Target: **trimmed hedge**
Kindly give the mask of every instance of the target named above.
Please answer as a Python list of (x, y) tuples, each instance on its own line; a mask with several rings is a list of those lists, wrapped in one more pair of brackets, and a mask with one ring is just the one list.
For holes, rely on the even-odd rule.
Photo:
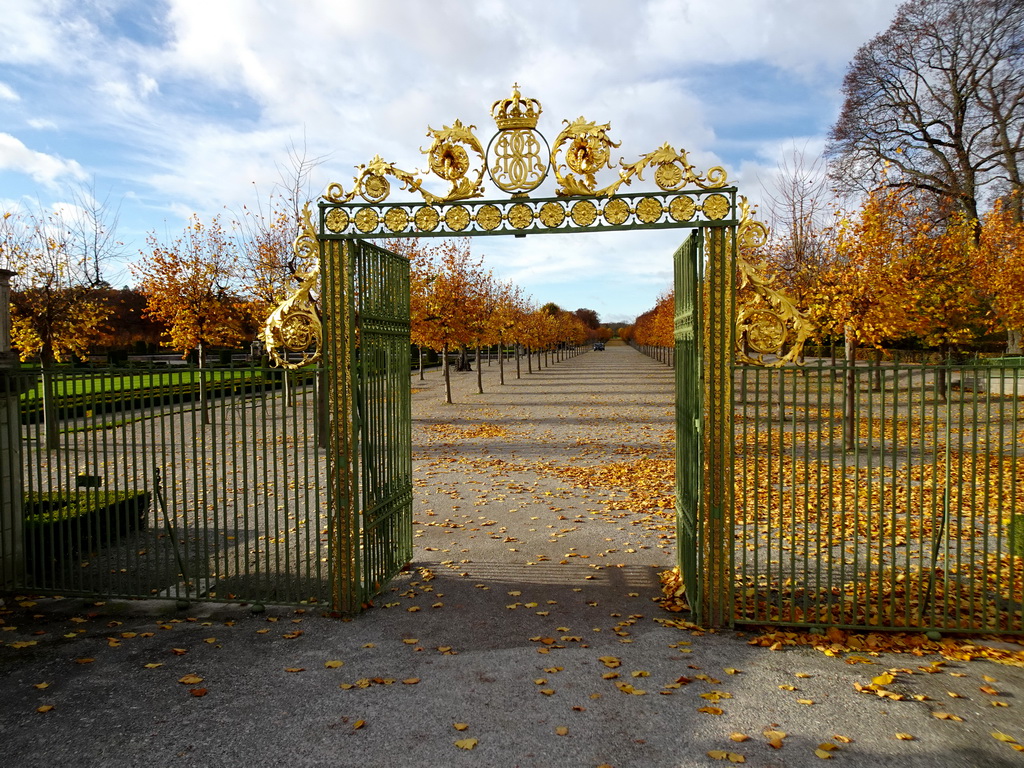
[[(139, 408), (148, 408), (199, 401), (200, 387), (198, 379), (186, 383), (125, 390), (111, 390), (71, 395), (58, 395), (57, 400), (57, 417), (61, 419), (80, 418), (90, 412), (95, 414), (124, 412)], [(209, 381), (205, 385), (207, 396), (212, 399), (229, 396), (251, 395), (282, 388), (284, 383), (284, 372), (277, 370), (259, 372), (250, 376), (241, 376)], [(23, 397), (21, 403), (21, 420), (23, 424), (32, 424), (42, 421), (43, 413), (42, 399), (38, 397)], [(308, 384), (314, 378), (310, 372), (302, 371), (297, 376), (293, 374), (293, 383)]]
[(23, 511), (24, 517), (23, 530), (26, 570), (39, 574), (67, 558), (103, 545), (115, 543), (126, 534), (146, 527), (146, 518), (150, 503), (150, 493), (143, 491), (72, 491), (64, 492), (25, 494)]

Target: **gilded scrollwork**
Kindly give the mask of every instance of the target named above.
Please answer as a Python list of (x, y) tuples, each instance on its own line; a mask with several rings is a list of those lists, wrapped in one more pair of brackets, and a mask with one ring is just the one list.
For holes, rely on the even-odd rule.
[[(573, 121), (564, 120), (565, 126), (556, 139), (552, 148), (550, 164), (559, 186), (556, 190), (557, 196), (600, 195), (596, 188), (596, 173), (605, 167), (611, 168), (611, 149), (620, 147), (620, 143), (613, 142), (608, 136), (611, 123), (599, 124), (587, 120), (582, 116)], [(558, 158), (564, 149), (564, 163)]]
[(434, 204), (483, 196), (483, 177), (486, 160), (484, 150), (474, 133), (475, 125), (464, 126), (458, 119), (450, 126), (444, 126), (440, 130), (428, 128), (427, 136), (433, 139), (429, 148), (419, 150), (427, 156), (429, 172), (451, 184), (448, 192), (440, 196), (424, 188), (423, 172), (404, 170), (376, 155), (369, 163), (358, 166), (352, 189), (346, 192), (341, 184), (333, 183), (328, 186), (324, 199), (329, 202), (341, 204), (352, 202), (357, 196), (370, 203), (381, 203), (390, 196), (391, 188), (390, 176), (399, 182), (402, 188), (421, 195), (426, 204)]
[[(645, 169), (654, 168), (654, 180), (659, 188), (667, 192), (677, 191), (688, 185), (708, 189), (723, 188), (727, 182), (727, 172), (720, 166), (712, 167), (703, 175), (689, 162), (686, 151), (678, 151), (667, 143), (629, 164), (620, 159), (618, 178), (608, 186), (597, 189), (596, 173), (603, 168), (614, 168), (611, 158), (611, 149), (621, 146), (608, 138), (609, 124), (597, 124), (581, 117), (571, 123), (565, 121), (566, 126), (555, 141), (551, 163), (560, 186), (555, 193), (561, 196), (585, 195), (602, 196), (612, 195), (623, 185), (630, 185), (634, 178), (642, 180)], [(564, 163), (557, 158), (564, 148)]]
[[(768, 367), (779, 367), (800, 360), (804, 345), (814, 332), (814, 326), (804, 313), (799, 310), (794, 301), (772, 285), (772, 279), (765, 276), (754, 264), (758, 251), (768, 242), (768, 228), (761, 222), (753, 220), (747, 199), (740, 197), (740, 221), (737, 233), (737, 253), (736, 262), (740, 279), (738, 288), (750, 297), (737, 311), (736, 321), (737, 359), (741, 362)], [(766, 360), (766, 356), (773, 356), (772, 360)]]
[[(283, 368), (294, 369), (313, 364), (320, 360), (323, 340), (322, 327), (312, 293), (316, 288), (319, 281), (319, 249), (316, 230), (308, 202), (302, 211), (302, 228), (292, 248), (299, 268), (295, 276), (300, 282), (298, 288), (273, 311), (265, 322), (261, 337), (273, 363)], [(289, 360), (292, 354), (301, 355), (298, 361)]]

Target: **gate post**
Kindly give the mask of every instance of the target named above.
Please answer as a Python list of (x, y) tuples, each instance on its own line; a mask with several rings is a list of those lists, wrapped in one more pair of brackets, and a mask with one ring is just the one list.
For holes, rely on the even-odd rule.
[(716, 627), (731, 626), (734, 617), (733, 530), (734, 512), (732, 374), (735, 322), (735, 256), (737, 243), (736, 226), (707, 228), (705, 238), (707, 260), (703, 300), (704, 324), (704, 435), (705, 476), (701, 504), (701, 525), (704, 589), (704, 624)]
[(21, 461), (19, 390), (14, 374), (17, 368), (17, 360), (11, 349), (10, 278), (16, 273), (0, 268), (0, 590), (13, 588), (24, 569)]

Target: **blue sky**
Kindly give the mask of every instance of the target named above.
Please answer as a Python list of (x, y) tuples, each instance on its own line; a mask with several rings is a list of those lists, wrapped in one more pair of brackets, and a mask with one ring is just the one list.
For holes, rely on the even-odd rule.
[[(66, 208), (82, 183), (120, 207), (119, 233), (128, 261), (136, 259), (148, 232), (179, 233), (193, 211), (205, 219), (265, 200), (289, 166), (289, 148), (304, 146), (309, 157), (324, 158), (312, 175), (312, 196), (336, 180), (349, 188), (355, 166), (378, 154), (405, 169), (424, 168), (425, 130), (459, 119), (476, 125), (484, 142), (493, 131), (488, 108), (518, 81), (524, 94), (544, 103), (539, 129), (552, 141), (566, 118), (609, 122), (627, 163), (667, 142), (688, 151), (697, 168), (724, 165), (731, 181), (756, 202), (771, 188), (781, 159), (795, 148), (817, 154), (839, 109), (842, 75), (856, 48), (887, 27), (899, 3), (892, 0), (295, 0), (0, 0), (0, 207)], [(681, 238), (678, 232), (480, 239), (473, 244), (498, 275), (516, 281), (538, 302), (596, 309), (605, 321), (631, 320), (670, 287), (670, 255)], [(126, 264), (111, 265), (108, 280), (117, 285), (132, 282)]]

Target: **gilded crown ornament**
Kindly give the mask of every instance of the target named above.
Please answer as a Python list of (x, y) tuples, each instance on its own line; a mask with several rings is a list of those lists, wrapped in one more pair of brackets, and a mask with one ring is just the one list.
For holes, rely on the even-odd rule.
[(491, 113), (499, 130), (489, 143), (486, 154), (488, 176), (497, 187), (515, 197), (523, 197), (542, 183), (547, 175), (549, 149), (546, 141), (536, 127), (542, 108), (540, 102), (535, 99), (523, 98), (516, 83), (511, 97), (493, 103)]
[(518, 83), (514, 83), (511, 97), (496, 101), (492, 104), (491, 111), (492, 116), (497, 126), (501, 130), (527, 128), (531, 129), (536, 128), (542, 109), (541, 103), (534, 98), (522, 98)]

